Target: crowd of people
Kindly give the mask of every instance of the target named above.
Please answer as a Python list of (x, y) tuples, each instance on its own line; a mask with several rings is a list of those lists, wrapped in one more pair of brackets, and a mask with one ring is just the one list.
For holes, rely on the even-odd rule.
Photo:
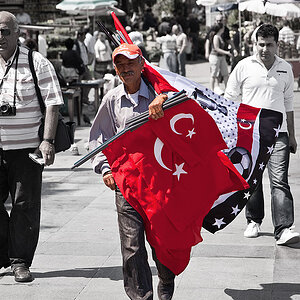
[[(37, 164), (30, 159), (27, 154), (40, 151), (46, 166), (53, 164), (55, 156), (54, 141), (59, 106), (63, 103), (62, 94), (54, 68), (48, 59), (36, 51), (33, 56), (34, 64), (46, 109), (44, 138), (41, 142), (37, 134), (41, 113), (33, 81), (27, 79), (31, 77), (28, 56), (28, 49), (19, 40), (20, 31), (17, 18), (9, 12), (0, 11), (0, 90), (1, 107), (7, 102), (11, 107), (9, 113), (0, 115), (0, 126), (7, 129), (0, 132), (0, 268), (11, 266), (16, 282), (28, 282), (33, 280), (30, 270), (38, 240), (40, 222), (41, 190), (43, 166)], [(296, 154), (297, 148), (294, 125), (293, 100), (293, 75), (291, 66), (276, 54), (279, 40), (290, 43), (295, 40), (286, 23), (281, 31), (271, 24), (261, 24), (255, 32), (254, 40), (255, 50), (253, 54), (237, 63), (229, 75), (228, 60), (239, 55), (239, 45), (236, 41), (237, 37), (231, 37), (224, 16), (219, 15), (207, 35), (205, 46), (205, 57), (209, 60), (211, 71), (211, 89), (216, 90), (222, 80), (226, 88), (224, 97), (231, 100), (239, 100), (254, 107), (272, 109), (280, 112), (284, 115), (282, 128), (277, 132), (279, 138), (271, 151), (271, 156), (268, 166), (271, 189), (272, 212), (275, 240), (278, 245), (287, 245), (299, 241), (299, 233), (293, 231), (294, 215), (293, 199), (288, 182), (288, 169), (290, 152)], [(130, 34), (136, 45), (124, 44), (113, 50), (103, 33), (91, 33), (89, 27), (78, 31), (75, 39), (69, 38), (65, 41), (66, 50), (62, 54), (62, 73), (67, 81), (92, 79), (96, 73), (112, 71), (120, 78), (121, 84), (109, 91), (103, 99), (90, 134), (90, 141), (94, 146), (104, 142), (122, 130), (130, 118), (149, 110), (149, 117), (156, 120), (164, 116), (162, 105), (168, 98), (166, 94), (155, 95), (141, 76), (147, 54), (144, 48), (143, 36), (134, 30)], [(123, 261), (124, 286), (128, 297), (132, 299), (153, 299), (152, 277), (145, 245), (144, 232), (145, 226), (142, 217), (125, 199), (116, 184), (106, 157), (101, 153), (93, 161), (93, 166), (96, 173), (101, 175), (106, 186), (115, 191)], [(191, 58), (197, 58), (199, 31), (196, 20), (191, 18), (189, 33), (185, 33), (181, 25), (164, 20), (158, 26), (159, 35), (155, 41), (161, 45), (161, 57), (159, 63), (161, 67), (185, 76), (186, 51), (189, 36), (194, 46)], [(246, 209), (247, 227), (243, 235), (248, 238), (258, 237), (264, 215), (264, 201), (261, 181), (256, 191), (249, 200)], [(156, 264), (159, 279), (158, 290), (159, 299), (171, 299), (173, 295), (175, 275), (157, 259), (155, 249), (151, 250)], [(4, 205), (10, 193), (12, 201), (12, 209), (9, 215)], [(151, 26), (155, 21), (150, 15), (144, 25)], [(83, 102), (88, 103), (88, 89), (83, 92)], [(16, 112), (22, 117), (14, 119)], [(15, 98), (16, 91), (23, 91)], [(17, 139), (11, 139), (10, 134), (14, 135)], [(3, 80), (6, 76), (12, 80)]]

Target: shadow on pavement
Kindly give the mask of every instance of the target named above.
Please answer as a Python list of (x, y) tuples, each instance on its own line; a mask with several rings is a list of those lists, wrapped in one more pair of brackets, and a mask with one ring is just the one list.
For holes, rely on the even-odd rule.
[(260, 233), (259, 231), (259, 236), (273, 236), (274, 238), (274, 234), (269, 232), (265, 232), (261, 231)]
[[(122, 266), (115, 266), (113, 267), (105, 267), (83, 268), (79, 268), (64, 270), (44, 272), (42, 273), (36, 272), (32, 272), (32, 274), (36, 279), (38, 278), (65, 277), (70, 277), (77, 278), (75, 277), (92, 278), (109, 278), (110, 280), (117, 281), (123, 280), (122, 270)], [(151, 267), (152, 276), (153, 275), (157, 275), (157, 271), (155, 267)]]
[(235, 300), (256, 300), (260, 299), (265, 300), (271, 300), (275, 299), (286, 300), (292, 299), (291, 297), (295, 295), (300, 295), (300, 284), (292, 283), (272, 283), (268, 284), (261, 284), (262, 289), (249, 289), (245, 290), (231, 289), (224, 289), (225, 293), (230, 296)]

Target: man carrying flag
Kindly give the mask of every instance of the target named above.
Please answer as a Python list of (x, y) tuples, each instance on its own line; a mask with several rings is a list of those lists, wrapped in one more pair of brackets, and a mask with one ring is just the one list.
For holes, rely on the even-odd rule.
[[(123, 83), (108, 93), (104, 98), (90, 133), (90, 137), (91, 147), (95, 148), (99, 143), (103, 143), (110, 138), (119, 132), (124, 129), (126, 121), (132, 117), (136, 116), (145, 111), (149, 110), (149, 116), (155, 120), (163, 116), (162, 103), (167, 99), (167, 95), (160, 95), (156, 97), (141, 78), (141, 73), (144, 66), (144, 59), (138, 46), (131, 44), (123, 44), (114, 50), (112, 57), (115, 69), (117, 74)], [(111, 189), (115, 190), (117, 211), (123, 261), (123, 267), (124, 285), (127, 295), (132, 299), (153, 299), (152, 276), (147, 257), (144, 234), (144, 224), (141, 216), (125, 199), (116, 185), (115, 181), (106, 158), (103, 154), (100, 154), (93, 159), (93, 166), (96, 173), (102, 174), (104, 183)], [(160, 281), (158, 288), (159, 299), (171, 299), (174, 291), (174, 280), (175, 276), (173, 272), (159, 262), (153, 248), (153, 258), (156, 264)]]
[[(184, 101), (163, 112), (161, 104), (168, 99), (166, 95), (155, 96), (153, 89), (144, 82), (141, 73), (144, 67), (144, 59), (139, 48), (135, 45), (125, 43), (115, 49), (112, 55), (115, 69), (123, 84), (112, 90), (104, 97), (90, 132), (90, 147), (92, 151), (100, 145), (110, 143), (104, 151), (93, 158), (94, 171), (103, 175), (104, 184), (116, 192), (116, 199), (123, 263), (124, 284), (127, 295), (132, 299), (153, 299), (152, 277), (147, 258), (144, 233), (152, 249), (153, 258), (157, 266), (159, 279), (158, 290), (159, 299), (171, 299), (174, 291), (174, 278), (184, 270), (189, 263), (191, 247), (202, 241), (200, 232), (203, 220), (219, 196), (233, 191), (245, 189), (250, 187), (233, 165), (227, 156), (221, 151), (227, 147), (215, 122), (210, 116), (197, 102), (186, 97)], [(143, 125), (140, 121), (147, 110), (151, 119)], [(124, 131), (130, 124), (134, 131)], [(119, 137), (111, 141), (115, 136)]]

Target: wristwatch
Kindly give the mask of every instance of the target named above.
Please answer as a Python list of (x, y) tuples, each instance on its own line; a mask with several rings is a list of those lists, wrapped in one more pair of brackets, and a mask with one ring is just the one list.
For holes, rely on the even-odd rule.
[(49, 143), (54, 145), (54, 139), (43, 139), (43, 141), (45, 141)]

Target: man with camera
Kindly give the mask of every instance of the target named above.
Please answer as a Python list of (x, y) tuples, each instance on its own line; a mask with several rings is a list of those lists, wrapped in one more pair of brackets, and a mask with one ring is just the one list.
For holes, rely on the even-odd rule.
[[(52, 64), (38, 52), (33, 52), (33, 63), (41, 93), (46, 107), (44, 138), (41, 143), (38, 134), (42, 116), (28, 59), (28, 48), (18, 44), (19, 32), (19, 27), (15, 16), (5, 11), (0, 11), (0, 269), (11, 266), (16, 282), (28, 282), (34, 280), (29, 269), (31, 265), (38, 240), (40, 224), (41, 188), (43, 166), (30, 159), (28, 154), (41, 152), (45, 165), (53, 164), (55, 155), (54, 140), (57, 124), (59, 107), (63, 102), (59, 84)], [(10, 195), (12, 202), (12, 208), (9, 215), (4, 205)]]

